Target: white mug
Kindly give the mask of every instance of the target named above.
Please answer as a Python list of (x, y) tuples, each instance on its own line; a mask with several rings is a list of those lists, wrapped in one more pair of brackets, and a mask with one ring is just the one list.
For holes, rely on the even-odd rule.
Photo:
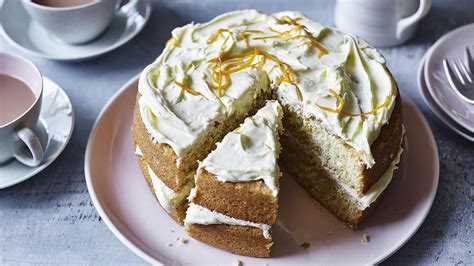
[(118, 5), (119, 0), (93, 0), (85, 4), (69, 7), (51, 7), (37, 4), (32, 0), (22, 0), (24, 7), (31, 17), (50, 33), (59, 39), (67, 43), (74, 44), (80, 44), (90, 41), (98, 36), (108, 27), (115, 15)]
[[(39, 117), (42, 101), (43, 84), (42, 75), (33, 63), (21, 57), (6, 53), (0, 52), (0, 74), (11, 76), (23, 81), (32, 91), (35, 97), (34, 103), (22, 114), (6, 124), (0, 126), (0, 164), (4, 163), (13, 158), (28, 166), (37, 166), (42, 162), (44, 155), (44, 149), (40, 140), (35, 132), (38, 124)], [(0, 90), (3, 88), (0, 85)]]
[(359, 36), (376, 47), (386, 47), (398, 45), (406, 41), (413, 36), (418, 23), (428, 12), (431, 6), (431, 0), (338, 0), (335, 9), (335, 21), (336, 27), (345, 32)]

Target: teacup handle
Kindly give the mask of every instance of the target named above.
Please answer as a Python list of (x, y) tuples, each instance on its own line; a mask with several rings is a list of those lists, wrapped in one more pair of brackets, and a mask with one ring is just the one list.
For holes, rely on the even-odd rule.
[(22, 127), (18, 129), (17, 128), (16, 133), (18, 137), (26, 146), (29, 152), (22, 146), (18, 147), (14, 154), (15, 159), (28, 166), (34, 167), (39, 165), (43, 161), (44, 153), (43, 148), (36, 134), (30, 129), (26, 127)]
[(401, 19), (397, 24), (397, 38), (400, 39), (404, 36), (403, 35), (404, 31), (415, 23), (416, 23), (424, 17), (428, 12), (431, 6), (432, 2), (432, 0), (420, 0), (420, 5), (417, 11), (412, 15), (408, 17)]
[(118, 0), (116, 6), (116, 10), (119, 10), (124, 6), (130, 2), (130, 0)]

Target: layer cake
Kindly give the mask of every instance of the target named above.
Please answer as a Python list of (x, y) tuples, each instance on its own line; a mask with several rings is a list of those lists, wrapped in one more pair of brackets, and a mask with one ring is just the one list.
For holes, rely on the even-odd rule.
[[(205, 164), (216, 144), (232, 131), (248, 117), (254, 115), (270, 98), (278, 101), (284, 113), (281, 164), (309, 194), (350, 227), (355, 228), (376, 206), (390, 182), (401, 156), (404, 131), (402, 107), (396, 84), (385, 64), (385, 59), (376, 49), (359, 38), (319, 24), (296, 12), (284, 12), (268, 15), (251, 9), (226, 13), (206, 23), (188, 25), (175, 29), (163, 52), (157, 60), (144, 69), (140, 78), (132, 132), (141, 168), (150, 187), (160, 203), (173, 219), (182, 225), (186, 218), (191, 235), (205, 242), (236, 253), (253, 256), (269, 256), (269, 249), (252, 253), (249, 249), (227, 247), (219, 240), (233, 228), (232, 219), (260, 225), (272, 225), (276, 217), (277, 201), (260, 209), (245, 205), (250, 201), (229, 192), (236, 189), (255, 200), (260, 198), (254, 191), (254, 186), (269, 190), (262, 176), (259, 181), (243, 182), (241, 177), (223, 182), (216, 173), (209, 171)], [(212, 225), (189, 222), (188, 215), (196, 212), (210, 217), (214, 212), (223, 215)], [(233, 233), (242, 230), (268, 244), (268, 238), (261, 239), (261, 227), (244, 226)], [(237, 235), (231, 242), (239, 247)], [(188, 201), (187, 196), (195, 186), (194, 192)], [(272, 202), (270, 197), (263, 202)], [(206, 188), (213, 188), (210, 193)]]

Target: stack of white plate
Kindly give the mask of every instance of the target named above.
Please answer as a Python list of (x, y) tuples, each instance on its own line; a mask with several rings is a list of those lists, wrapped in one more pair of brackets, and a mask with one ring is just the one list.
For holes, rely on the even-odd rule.
[(445, 58), (459, 57), (464, 59), (466, 47), (470, 47), (474, 53), (474, 24), (469, 24), (459, 28), (448, 33), (437, 41), (426, 53), (418, 69), (418, 86), (422, 97), (427, 105), (436, 116), (447, 126), (462, 136), (469, 140), (474, 142), (474, 105), (468, 103), (462, 100), (455, 92), (448, 82), (442, 63)]

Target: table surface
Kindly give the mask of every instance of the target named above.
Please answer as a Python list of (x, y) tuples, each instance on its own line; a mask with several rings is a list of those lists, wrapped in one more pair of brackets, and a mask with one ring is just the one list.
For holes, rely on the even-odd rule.
[[(125, 247), (108, 229), (94, 208), (87, 190), (84, 175), (84, 154), (89, 134), (96, 117), (109, 98), (125, 83), (159, 55), (173, 28), (193, 21), (204, 22), (226, 11), (253, 8), (268, 12), (288, 10), (298, 10), (326, 25), (333, 25), (334, 0), (298, 0), (289, 1), (265, 0), (161, 0), (153, 0), (154, 8), (149, 23), (140, 34), (126, 45), (97, 59), (76, 63), (62, 63), (26, 56), (39, 66), (44, 75), (60, 84), (68, 94), (75, 109), (76, 119), (75, 131), (68, 146), (60, 157), (43, 172), (22, 183), (0, 191), (0, 264), (119, 264), (141, 264), (146, 263)], [(473, 21), (474, 0), (447, 1), (435, 0), (431, 11), (421, 23), (415, 37), (405, 45), (381, 50), (401, 90), (410, 96), (423, 112), (433, 131), (439, 149), (440, 163), (440, 178), (438, 191), (432, 208), (425, 222), (411, 240), (383, 264), (474, 264), (473, 253), (474, 144), (460, 137), (440, 122), (429, 110), (419, 95), (416, 80), (417, 68), (424, 53), (442, 35), (455, 28)], [(0, 50), (22, 54), (7, 44), (5, 40), (0, 39)]]

